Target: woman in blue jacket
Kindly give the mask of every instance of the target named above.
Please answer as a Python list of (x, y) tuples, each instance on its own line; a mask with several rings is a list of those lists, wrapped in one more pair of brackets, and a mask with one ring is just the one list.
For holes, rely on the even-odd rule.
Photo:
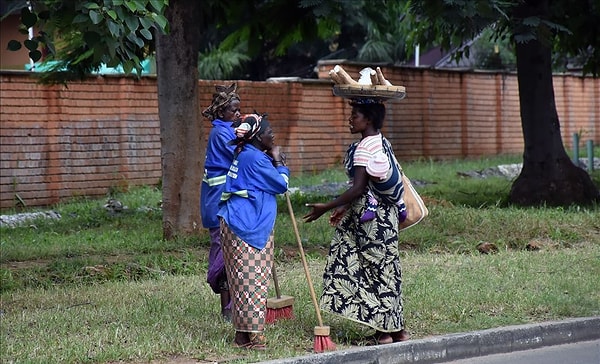
[(218, 207), (225, 184), (226, 175), (233, 158), (234, 147), (229, 143), (235, 136), (232, 126), (233, 121), (240, 117), (240, 99), (236, 91), (236, 83), (229, 86), (216, 86), (216, 93), (214, 93), (211, 105), (203, 111), (203, 115), (212, 121), (212, 128), (208, 137), (204, 170), (204, 175), (201, 187), (200, 209), (203, 226), (209, 230), (211, 244), (208, 259), (207, 281), (214, 293), (220, 294), (221, 314), (226, 320), (230, 320), (231, 314), (229, 288), (227, 282), (221, 246), (219, 222), (217, 215)]
[(233, 142), (235, 146), (234, 158), (227, 175), (221, 206), (218, 213), (221, 225), (221, 238), (223, 253), (232, 302), (232, 322), (236, 331), (234, 342), (235, 346), (253, 349), (265, 349), (265, 339), (263, 334), (266, 315), (267, 293), (271, 275), (274, 248), (273, 243), (273, 232), (277, 211), (276, 195), (285, 193), (288, 188), (289, 172), (279, 147), (274, 145), (274, 134), (265, 115), (250, 114), (245, 116), (239, 121), (234, 123), (236, 138)]

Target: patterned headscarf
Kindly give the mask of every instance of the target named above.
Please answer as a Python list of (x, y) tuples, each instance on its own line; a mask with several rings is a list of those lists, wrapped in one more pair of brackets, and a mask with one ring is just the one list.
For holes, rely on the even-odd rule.
[(252, 142), (257, 136), (269, 126), (266, 114), (260, 115), (257, 113), (252, 114), (246, 114), (232, 124), (237, 139), (232, 140), (230, 144), (237, 145), (234, 154), (237, 156), (242, 150), (245, 145)]
[(210, 120), (214, 120), (219, 118), (219, 112), (227, 107), (234, 99), (240, 100), (239, 96), (236, 92), (237, 85), (238, 84), (234, 83), (229, 86), (219, 85), (215, 86), (216, 91), (213, 95), (212, 104), (201, 113)]

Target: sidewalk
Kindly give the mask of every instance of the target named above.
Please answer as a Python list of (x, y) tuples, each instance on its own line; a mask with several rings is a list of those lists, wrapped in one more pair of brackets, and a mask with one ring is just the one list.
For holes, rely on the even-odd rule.
[(461, 359), (515, 351), (528, 350), (548, 346), (600, 339), (600, 316), (594, 317), (578, 318), (561, 321), (554, 321), (532, 324), (504, 327), (471, 332), (432, 337), (385, 345), (362, 347), (319, 354), (315, 354), (292, 358), (260, 362), (264, 364), (343, 364), (382, 363), (391, 364), (414, 363), (426, 364), (441, 363)]

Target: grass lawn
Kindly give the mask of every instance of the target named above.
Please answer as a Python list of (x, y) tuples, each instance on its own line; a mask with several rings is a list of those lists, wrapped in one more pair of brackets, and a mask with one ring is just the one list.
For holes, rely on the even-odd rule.
[[(102, 207), (106, 200), (81, 199), (51, 207), (62, 215), (60, 220), (38, 219), (15, 228), (0, 227), (0, 310), (1, 324), (0, 356), (5, 363), (189, 363), (199, 361), (243, 363), (303, 355), (312, 352), (313, 329), (317, 324), (285, 200), (280, 200), (275, 240), (277, 272), (283, 294), (294, 296), (294, 318), (267, 326), (268, 350), (263, 353), (232, 348), (234, 332), (230, 324), (220, 320), (218, 299), (205, 282), (209, 241), (207, 233), (195, 238), (161, 241), (160, 191), (152, 187), (142, 187), (112, 195), (129, 207), (124, 212), (111, 214)], [(519, 161), (517, 157), (505, 156), (491, 159), (438, 162), (423, 161), (404, 165), (405, 172), (415, 181), (430, 210), (430, 216), (419, 225), (400, 233), (407, 329), (414, 338), (502, 326), (600, 314), (600, 207), (518, 208), (505, 203), (512, 181), (501, 177), (481, 179), (468, 177), (461, 173)], [(310, 224), (302, 223), (306, 202), (329, 199), (327, 194), (315, 192), (308, 195), (292, 194), (295, 214), (317, 294), (320, 290), (324, 259), (333, 231), (324, 217)], [(342, 350), (371, 332), (360, 325), (324, 313), (323, 320), (331, 329), (331, 337)], [(324, 185), (345, 181), (339, 169), (320, 174), (292, 178), (291, 186)], [(498, 250), (492, 254), (480, 254), (477, 245), (491, 242)], [(596, 184), (600, 185), (600, 172), (591, 174)]]

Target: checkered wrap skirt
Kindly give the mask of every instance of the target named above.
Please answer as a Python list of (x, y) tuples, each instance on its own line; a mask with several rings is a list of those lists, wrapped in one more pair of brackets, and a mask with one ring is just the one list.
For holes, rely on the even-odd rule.
[(232, 301), (232, 323), (236, 331), (245, 332), (263, 332), (266, 316), (268, 291), (271, 275), (274, 250), (273, 243), (274, 237), (272, 231), (265, 247), (261, 250), (256, 249), (245, 242), (232, 231), (223, 219), (221, 219), (221, 240), (226, 272)]

